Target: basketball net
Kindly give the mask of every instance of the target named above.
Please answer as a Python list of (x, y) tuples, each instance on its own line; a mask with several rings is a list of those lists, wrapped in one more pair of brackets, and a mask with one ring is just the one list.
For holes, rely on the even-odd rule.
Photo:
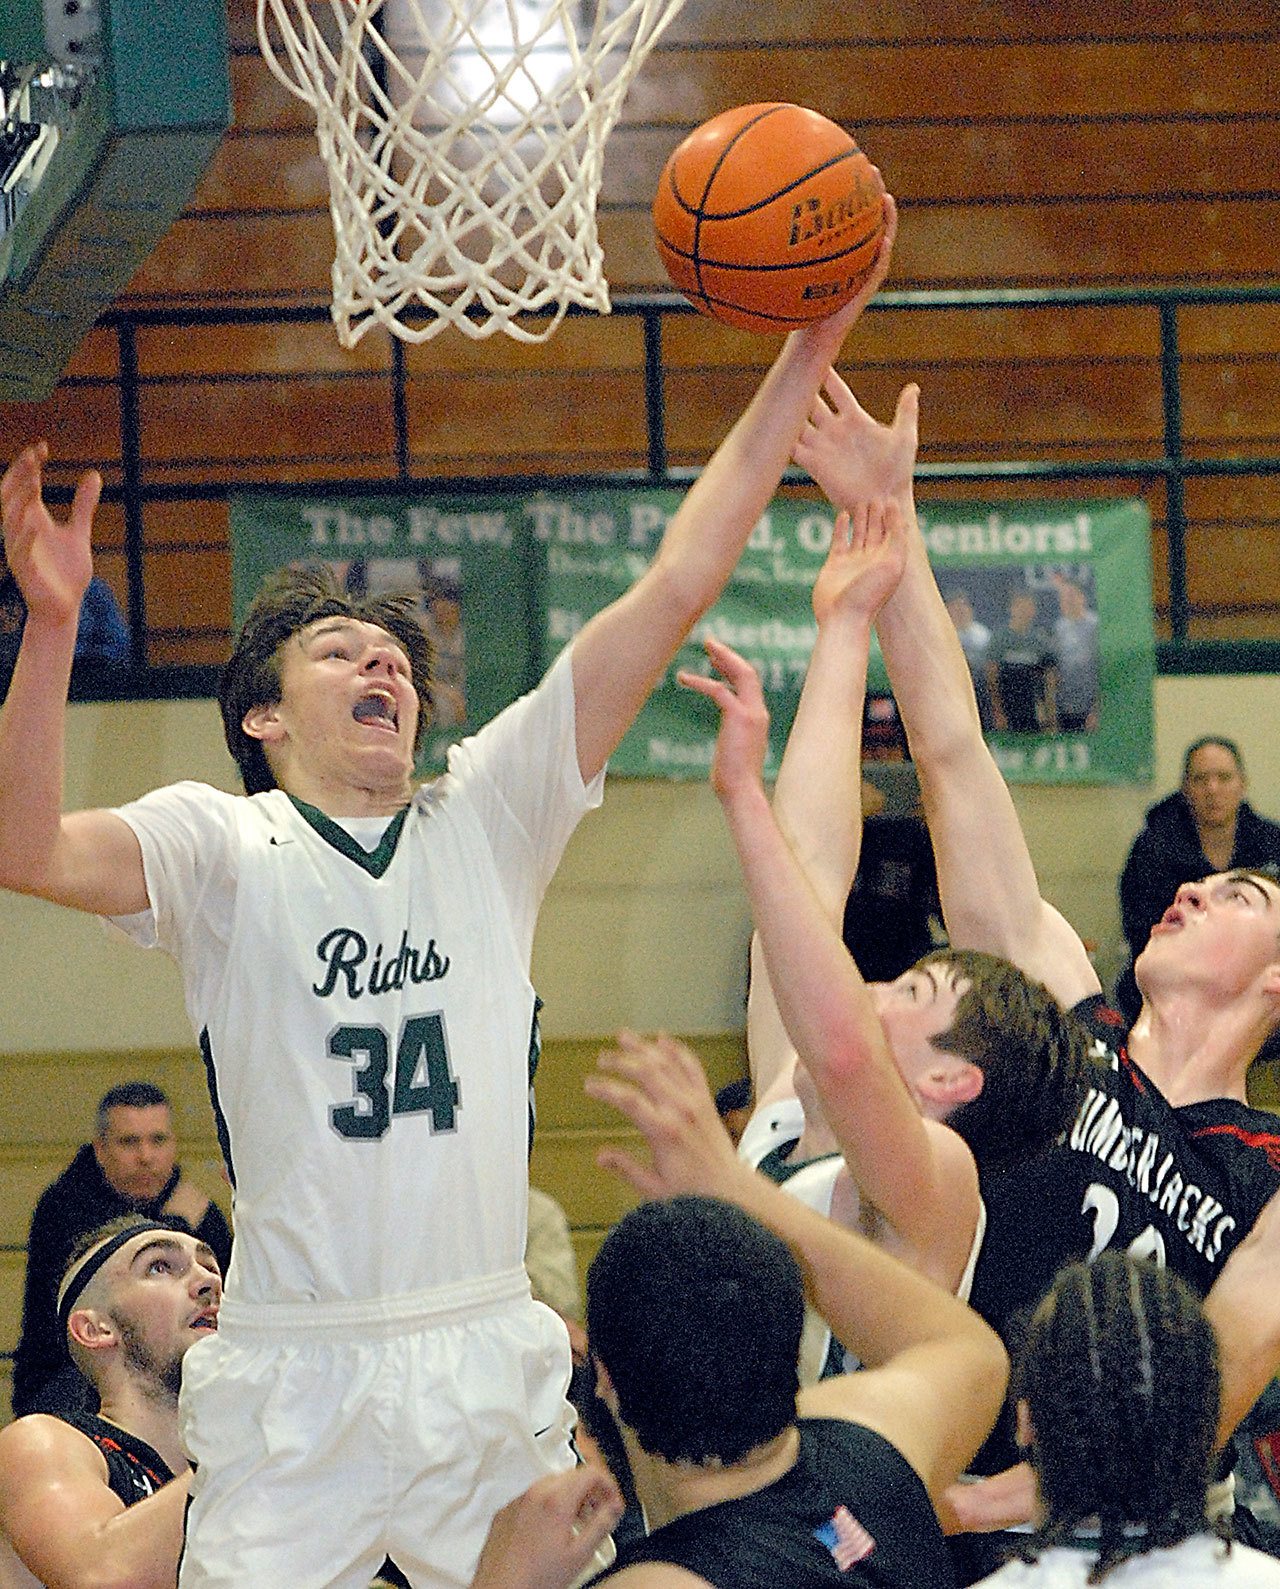
[[(683, 0), (310, 0), (258, 0), (258, 38), (267, 63), (286, 88), (312, 107), (328, 176), (335, 241), (332, 313), (342, 346), (351, 347), (374, 325), (411, 344), (426, 341), (451, 324), (477, 340), (500, 330), (521, 341), (540, 342), (550, 336), (572, 304), (607, 313), (610, 307), (595, 219), (604, 144), (639, 66)], [(554, 305), (554, 313), (531, 329), (516, 317)]]

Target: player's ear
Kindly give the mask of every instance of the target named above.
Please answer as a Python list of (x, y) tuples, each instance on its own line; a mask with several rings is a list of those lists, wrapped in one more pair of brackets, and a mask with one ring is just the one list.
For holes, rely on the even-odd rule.
[(976, 1099), (982, 1091), (984, 1078), (981, 1068), (972, 1062), (952, 1055), (943, 1055), (939, 1063), (931, 1067), (917, 1082), (918, 1090), (933, 1103), (939, 1106), (944, 1114)]
[(1261, 986), (1263, 994), (1271, 1007), (1273, 1029), (1280, 1024), (1280, 960), (1275, 960), (1267, 967), (1263, 974)]
[(116, 1328), (109, 1316), (94, 1308), (74, 1309), (69, 1316), (67, 1327), (69, 1335), (80, 1346), (91, 1351), (115, 1344), (118, 1338)]
[(1027, 1401), (1023, 1398), (1018, 1398), (1015, 1409), (1016, 1414), (1015, 1441), (1020, 1450), (1027, 1451), (1034, 1445), (1035, 1433)]
[(263, 742), (273, 742), (283, 737), (284, 729), (279, 717), (279, 702), (254, 705), (243, 716), (241, 726), (246, 735)]

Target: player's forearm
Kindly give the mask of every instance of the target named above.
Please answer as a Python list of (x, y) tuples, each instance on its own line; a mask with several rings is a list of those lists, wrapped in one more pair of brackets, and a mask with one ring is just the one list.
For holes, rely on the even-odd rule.
[(96, 1527), (78, 1526), (74, 1514), (66, 1518), (66, 1539), (41, 1539), (27, 1552), (17, 1540), (18, 1554), (47, 1589), (174, 1589), (182, 1546), (185, 1514), (189, 1491), (189, 1475), (172, 1480), (157, 1493), (120, 1512)]
[(1234, 1251), (1205, 1298), (1204, 1308), (1218, 1338), (1221, 1379), (1220, 1442), (1224, 1444), (1280, 1369), (1280, 1192), (1268, 1202), (1245, 1240)]
[(63, 799), (66, 704), (75, 645), (75, 616), (55, 623), (29, 615), (8, 691), (0, 711), (0, 886), (20, 892), (41, 892), (59, 833)]
[(725, 810), (750, 900), (753, 918), (783, 1023), (801, 1057), (819, 1084), (838, 1060), (842, 1069), (855, 1064), (867, 1052), (878, 1024), (865, 986), (819, 899), (798, 864), (769, 807), (762, 787), (758, 785), (725, 800)]
[(189, 1478), (185, 1475), (170, 1482), (158, 1494), (128, 1509), (101, 1533), (102, 1563), (96, 1576), (85, 1585), (85, 1589), (172, 1589), (177, 1577), (177, 1566), (183, 1542)]
[(747, 1056), (754, 1092), (754, 1102), (758, 1105), (793, 1068), (795, 1057), (794, 1046), (785, 1028), (773, 989), (767, 961), (757, 935), (753, 933), (749, 952), (750, 966), (746, 1029)]
[(861, 841), (861, 735), (871, 631), (869, 618), (848, 619), (842, 615), (820, 626), (776, 781), (773, 805), (778, 822), (832, 922), (839, 922), (857, 870)]
[(897, 588), (881, 610), (876, 624), (892, 689), (907, 732), (937, 864), (941, 902), (948, 931), (956, 945), (987, 949), (1011, 955), (1034, 938), (1040, 915), (1039, 885), (1011, 795), (985, 742), (967, 660), (930, 568), (923, 538), (913, 514), (908, 527), (906, 567)]
[(778, 486), (812, 402), (839, 347), (839, 335), (825, 323), (791, 335), (748, 406), (689, 491), (666, 533), (655, 562), (666, 570), (673, 599), (680, 603), (686, 629), (714, 604)]

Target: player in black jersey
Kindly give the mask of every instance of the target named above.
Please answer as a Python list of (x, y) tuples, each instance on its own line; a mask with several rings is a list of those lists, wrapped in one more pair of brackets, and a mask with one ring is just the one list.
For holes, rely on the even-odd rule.
[[(1108, 1075), (1089, 1097), (1062, 1147), (1012, 1185), (983, 1187), (989, 1224), (972, 1300), (995, 1320), (1035, 1305), (1047, 1276), (1066, 1263), (1115, 1247), (1162, 1259), (1204, 1294), (1223, 1345), (1223, 1433), (1228, 1432), (1280, 1363), (1270, 1348), (1280, 1334), (1269, 1313), (1280, 1310), (1276, 1288), (1240, 1307), (1241, 1286), (1223, 1272), (1280, 1179), (1280, 1137), (1271, 1118), (1248, 1109), (1244, 1082), (1249, 1065), (1280, 1020), (1280, 882), (1257, 871), (1222, 873), (1182, 888), (1136, 964), (1143, 1009), (1128, 1036), (1099, 1008), (1099, 981), (1078, 935), (1042, 897), (1013, 801), (985, 741), (962, 647), (931, 574), (912, 499), (918, 393), (907, 388), (890, 427), (873, 421), (834, 375), (795, 456), (841, 507), (892, 495), (909, 526), (903, 577), (879, 613), (877, 631), (915, 763), (938, 865), (940, 894), (951, 943), (1004, 956), (1049, 987), (1061, 1003), (1107, 1034)], [(1277, 1219), (1261, 1221), (1246, 1272), (1267, 1267), (1280, 1246), (1258, 1251)], [(1031, 1496), (1028, 1482), (1006, 1512), (1010, 1522)], [(976, 1520), (980, 1487), (966, 1491), (966, 1516)]]
[(73, 1254), (59, 1291), (59, 1312), (73, 1360), (100, 1394), (98, 1415), (28, 1415), (0, 1430), (0, 1589), (55, 1583), (65, 1589), (92, 1585), (96, 1589), (173, 1589), (182, 1543), (189, 1470), (178, 1436), (177, 1401), (183, 1358), (190, 1347), (216, 1329), (222, 1283), (213, 1251), (187, 1231), (126, 1215), (89, 1234)]
[[(624, 1549), (608, 1579), (622, 1587), (671, 1581), (672, 1566), (715, 1589), (874, 1584), (929, 1589), (953, 1581), (930, 1501), (981, 1434), (999, 1402), (1006, 1364), (996, 1337), (956, 1298), (775, 1188), (732, 1154), (696, 1055), (668, 1038), (649, 1043), (625, 1035), (586, 1084), (590, 1096), (619, 1108), (647, 1139), (651, 1163), (642, 1165), (620, 1150), (600, 1157), (654, 1201), (631, 1213), (609, 1237), (588, 1275), (588, 1337), (600, 1370), (603, 1394), (618, 1418), (650, 1530), (649, 1538)], [(868, 1367), (797, 1392), (796, 1357), (802, 1318), (801, 1272), (782, 1243), (793, 1248), (816, 1308)]]
[[(647, 1043), (626, 1033), (587, 1082), (588, 1094), (619, 1109), (647, 1138), (651, 1163), (643, 1165), (619, 1150), (599, 1158), (654, 1200), (629, 1214), (610, 1235), (588, 1272), (588, 1334), (605, 1398), (617, 1416), (650, 1531), (597, 1580), (627, 1588), (680, 1583), (722, 1589), (817, 1589), (821, 1585), (947, 1589), (955, 1582), (930, 1500), (977, 1443), (1002, 1394), (1008, 1362), (993, 1332), (945, 1291), (775, 1188), (733, 1154), (696, 1055), (669, 1038)], [(606, 1485), (582, 1475), (561, 1475), (537, 1485), (496, 1519), (472, 1589), (565, 1589), (618, 1505)], [(811, 1300), (869, 1366), (798, 1392), (796, 1357), (802, 1317), (801, 1268)]]

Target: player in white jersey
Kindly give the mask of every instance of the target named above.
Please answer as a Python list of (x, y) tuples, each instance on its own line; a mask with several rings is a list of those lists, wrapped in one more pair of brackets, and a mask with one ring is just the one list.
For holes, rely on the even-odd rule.
[(237, 1246), (220, 1336), (192, 1355), (183, 1392), (184, 1431), (199, 1468), (181, 1577), (183, 1589), (289, 1583), (292, 1589), (363, 1589), (387, 1553), (418, 1588), (467, 1584), (491, 1515), (540, 1472), (571, 1462), (564, 1397), (571, 1362), (564, 1325), (530, 1299), (524, 1274), (526, 1097), (535, 1000), (527, 968), (536, 907), (574, 822), (595, 799), (606, 761), (691, 627), (715, 600), (778, 482), (808, 410), (844, 336), (887, 271), (894, 210), (873, 278), (845, 311), (792, 335), (748, 408), (671, 520), (654, 561), (629, 592), (587, 623), (538, 690), (453, 753), (446, 777), (415, 793), (413, 757), (430, 705), (426, 642), (393, 600), (336, 596), (303, 577), (277, 583), (247, 617), (221, 691), (225, 727), (250, 799), (179, 785), (117, 812), (62, 813), (62, 741), (76, 614), (91, 571), (90, 532), (100, 479), (84, 477), (66, 524), (54, 521), (41, 498), (42, 443), (20, 454), (0, 484), (6, 546), (29, 616), (0, 725), (0, 885), (126, 921), (133, 935), (176, 954), (211, 1075), (236, 1191)]

